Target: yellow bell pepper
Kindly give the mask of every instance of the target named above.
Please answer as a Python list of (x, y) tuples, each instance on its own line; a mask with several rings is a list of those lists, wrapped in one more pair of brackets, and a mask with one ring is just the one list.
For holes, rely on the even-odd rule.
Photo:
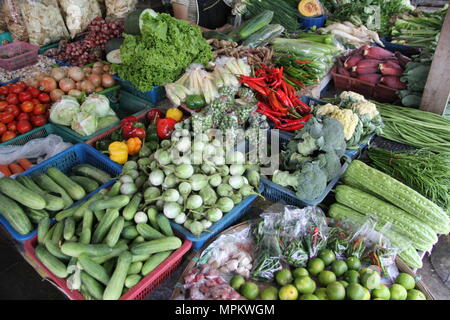
[(139, 153), (141, 149), (142, 145), (142, 141), (139, 138), (135, 137), (136, 138), (132, 138), (128, 139), (126, 144), (128, 148), (128, 154), (131, 155), (135, 155)]
[(117, 141), (112, 143), (111, 143), (108, 148), (111, 160), (117, 163), (122, 164), (126, 163), (128, 160), (128, 148), (126, 143)]
[(175, 120), (178, 122), (182, 120), (183, 116), (183, 112), (177, 108), (171, 108), (167, 110), (166, 114), (166, 118), (170, 118)]

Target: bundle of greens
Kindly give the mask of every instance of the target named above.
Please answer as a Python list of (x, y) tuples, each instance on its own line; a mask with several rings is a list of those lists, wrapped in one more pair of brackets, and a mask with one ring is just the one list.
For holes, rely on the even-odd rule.
[(150, 91), (155, 86), (175, 81), (189, 65), (195, 62), (206, 64), (213, 59), (211, 48), (202, 35), (200, 29), (191, 25), (186, 21), (176, 19), (167, 14), (159, 14), (149, 11), (143, 13), (141, 17), (142, 23), (140, 36), (136, 36), (124, 34), (125, 39), (120, 49), (122, 63), (113, 65), (113, 71), (118, 73), (121, 78), (132, 82), (140, 91)]
[(368, 155), (374, 167), (395, 178), (418, 192), (440, 206), (445, 209), (450, 209), (450, 153), (437, 154), (425, 149), (406, 151), (393, 152), (378, 148), (374, 148), (369, 151)]

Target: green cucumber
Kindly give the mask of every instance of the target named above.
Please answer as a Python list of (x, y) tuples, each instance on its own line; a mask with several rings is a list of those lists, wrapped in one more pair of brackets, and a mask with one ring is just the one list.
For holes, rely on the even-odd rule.
[(65, 264), (54, 256), (46, 249), (41, 245), (38, 245), (35, 250), (36, 256), (42, 263), (46, 268), (50, 270), (53, 274), (60, 278), (65, 278), (68, 276), (67, 267)]
[(120, 212), (116, 209), (110, 209), (105, 212), (107, 213), (102, 217), (102, 218), (95, 230), (92, 237), (92, 242), (95, 243), (101, 243), (104, 239), (111, 227), (114, 222), (119, 216)]
[(147, 261), (150, 257), (150, 255), (149, 254), (139, 255), (134, 255), (133, 253), (132, 261), (133, 263), (138, 262), (143, 262)]
[(252, 18), (245, 22), (244, 22), (243, 26), (239, 28), (238, 35), (241, 40), (244, 40), (267, 25), (272, 21), (274, 14), (274, 12), (269, 10), (265, 10), (256, 16)]
[(162, 252), (171, 250), (175, 250), (181, 247), (182, 242), (179, 238), (175, 237), (168, 237), (150, 241), (131, 246), (131, 252), (137, 255), (150, 254)]
[(26, 214), (30, 220), (33, 224), (38, 224), (42, 218), (49, 218), (49, 215), (47, 211), (43, 210), (38, 210), (27, 208), (26, 207), (25, 212)]
[(123, 229), (121, 236), (126, 239), (131, 240), (132, 240), (139, 236), (139, 234), (136, 228), (136, 226), (132, 225)]
[(43, 197), (46, 203), (45, 209), (51, 211), (59, 211), (63, 209), (65, 205), (64, 200), (60, 197), (55, 196), (46, 192), (39, 187), (31, 178), (27, 176), (21, 175), (15, 179), (25, 187), (34, 192), (35, 192)]
[(96, 256), (104, 256), (112, 253), (113, 249), (105, 244), (85, 244), (70, 242), (66, 242), (61, 246), (61, 250), (63, 253), (72, 257), (78, 257), (83, 254), (86, 254), (93, 257)]
[(143, 262), (142, 261), (134, 262), (132, 260), (132, 264), (131, 264), (127, 274), (129, 275), (134, 274), (138, 274), (140, 273), (143, 266)]
[(88, 209), (84, 213), (83, 217), (82, 226), (82, 230), (80, 236), (80, 242), (83, 244), (89, 244), (91, 240), (92, 230), (93, 220), (94, 216), (92, 211)]
[(125, 287), (127, 288), (131, 288), (138, 284), (139, 282), (142, 278), (140, 275), (136, 274), (131, 274), (127, 276), (125, 280)]
[(110, 229), (106, 237), (105, 242), (106, 242), (108, 246), (113, 247), (116, 245), (120, 237), (121, 233), (123, 229), (124, 219), (124, 218), (120, 216), (115, 219), (115, 220)]
[(68, 261), (72, 258), (71, 257), (66, 255), (63, 253), (62, 252), (59, 246), (53, 243), (50, 239), (46, 239), (45, 244), (44, 242), (45, 247), (52, 255), (61, 260)]
[(104, 171), (97, 168), (89, 164), (83, 164), (75, 166), (71, 169), (74, 174), (84, 176), (92, 179), (96, 181), (100, 184), (103, 185), (112, 180), (112, 178), (109, 174)]
[(104, 267), (92, 260), (91, 258), (84, 254), (83, 254), (78, 257), (78, 261), (82, 267), (84, 271), (88, 273), (91, 276), (105, 285), (107, 285), (110, 280), (110, 278), (107, 272), (104, 268)]
[(130, 197), (126, 195), (120, 195), (106, 199), (99, 200), (95, 201), (90, 204), (90, 209), (94, 211), (98, 210), (109, 209), (119, 209), (126, 206), (130, 201)]
[(103, 196), (101, 193), (97, 193), (77, 207), (77, 210), (74, 212), (73, 217), (77, 220), (78, 220), (82, 219), (83, 215), (84, 215), (85, 211), (89, 209), (90, 204), (94, 202), (103, 198)]
[(121, 253), (118, 259), (116, 267), (110, 280), (104, 292), (103, 297), (104, 300), (118, 300), (122, 294), (122, 293), (127, 275), (127, 272), (131, 264), (132, 256), (130, 252), (126, 251)]
[(137, 224), (136, 228), (139, 234), (147, 240), (154, 240), (164, 238), (164, 235), (158, 231), (154, 229), (149, 225), (144, 223), (141, 223)]
[(56, 182), (47, 175), (43, 173), (33, 175), (32, 179), (45, 191), (57, 194), (63, 199), (65, 204), (65, 209), (73, 204), (73, 200), (72, 199), (63, 188), (56, 183)]
[(96, 280), (92, 277), (86, 272), (82, 271), (81, 274), (81, 280), (88, 292), (94, 298), (100, 301), (103, 297), (104, 287)]
[(153, 255), (146, 261), (142, 268), (141, 272), (143, 276), (147, 275), (151, 272), (164, 261), (171, 255), (172, 251), (163, 251), (165, 252), (160, 252)]
[(156, 218), (159, 228), (165, 236), (173, 236), (174, 234), (172, 229), (170, 223), (169, 219), (164, 215), (162, 214), (158, 214)]
[(255, 48), (265, 44), (270, 41), (270, 40), (280, 36), (284, 31), (285, 29), (284, 27), (278, 24), (274, 25), (270, 24), (265, 26), (261, 29), (248, 37), (244, 42), (243, 40), (242, 46), (247, 46), (251, 48)]
[(116, 181), (109, 191), (108, 190), (107, 197), (112, 197), (116, 196), (120, 194), (120, 188), (122, 184), (120, 181)]
[(75, 230), (76, 226), (75, 221), (72, 217), (69, 217), (64, 220), (64, 225), (63, 238), (68, 241), (75, 235)]
[(130, 221), (128, 220), (133, 220), (134, 216), (138, 210), (138, 208), (141, 202), (143, 197), (142, 196), (140, 193), (136, 193), (131, 199), (127, 206), (123, 209), (122, 214), (125, 219), (125, 220)]
[(86, 194), (85, 190), (78, 184), (67, 176), (59, 169), (54, 167), (52, 167), (47, 170), (47, 175), (52, 179), (66, 191), (73, 200), (80, 200), (87, 195)]
[(94, 214), (97, 220), (97, 221), (101, 221), (106, 212), (106, 210), (98, 210), (94, 211)]
[(33, 227), (28, 216), (27, 216), (22, 208), (14, 201), (7, 197), (0, 194), (0, 213), (11, 225), (17, 232), (23, 235), (30, 233), (33, 229)]
[(67, 209), (60, 212), (55, 216), (56, 221), (61, 221), (69, 217), (73, 216), (78, 207), (73, 207), (68, 209)]
[(159, 227), (157, 220), (158, 210), (155, 208), (157, 207), (151, 207), (147, 210), (147, 214), (150, 223), (153, 228), (158, 229)]
[(63, 238), (64, 225), (64, 221), (60, 221), (55, 224), (55, 227), (51, 240), (54, 244), (59, 245)]
[(47, 217), (48, 218), (44, 218), (39, 222), (37, 230), (37, 234), (38, 238), (37, 239), (39, 244), (43, 244), (46, 236), (50, 228), (50, 224), (51, 222), (49, 218)]
[(70, 179), (74, 181), (80, 185), (81, 186), (82, 186), (86, 193), (90, 193), (99, 188), (100, 186), (96, 181), (87, 177), (81, 176), (70, 176)]
[(145, 238), (141, 236), (137, 236), (132, 242), (132, 244), (141, 243), (145, 242), (146, 240)]
[(32, 191), (25, 187), (14, 179), (8, 177), (0, 178), (0, 191), (5, 195), (16, 201), (20, 204), (26, 207), (39, 210), (46, 208), (46, 201), (42, 196), (37, 193)]
[(109, 276), (111, 276), (113, 272), (114, 268), (116, 264), (116, 258), (112, 258), (107, 261), (102, 264), (104, 265), (102, 265)]
[(93, 261), (98, 262), (96, 263), (102, 264), (107, 261), (118, 256), (123, 252), (127, 250), (128, 250), (128, 244), (119, 242), (114, 248), (110, 248), (110, 252), (106, 254), (97, 256), (91, 257)]

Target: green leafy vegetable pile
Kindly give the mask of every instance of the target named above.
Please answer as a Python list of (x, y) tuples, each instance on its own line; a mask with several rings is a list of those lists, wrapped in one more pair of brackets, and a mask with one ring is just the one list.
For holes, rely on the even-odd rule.
[(189, 65), (195, 62), (206, 64), (214, 58), (210, 46), (203, 38), (200, 29), (191, 25), (186, 21), (176, 19), (167, 14), (158, 14), (153, 16), (148, 12), (144, 12), (141, 17), (142, 23), (140, 36), (136, 36), (125, 34), (123, 44), (120, 49), (122, 64), (114, 65), (113, 69), (121, 78), (132, 82), (140, 91), (150, 91), (155, 86), (175, 81)]

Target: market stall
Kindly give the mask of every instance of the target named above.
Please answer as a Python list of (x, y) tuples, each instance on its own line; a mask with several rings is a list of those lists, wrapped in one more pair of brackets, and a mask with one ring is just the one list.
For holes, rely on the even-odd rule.
[[(96, 1), (2, 1), (0, 7), (5, 24), (0, 27), (14, 41), (0, 46), (0, 228), (13, 240), (25, 260), (71, 300), (143, 300), (175, 272), (182, 273), (173, 291), (172, 300), (434, 300), (434, 294), (416, 275), (440, 238), (450, 234), (450, 119), (419, 106), (433, 104), (430, 93), (436, 86), (436, 67), (448, 54), (449, 6), (423, 13), (407, 1), (348, 1), (284, 0), (277, 4), (267, 0), (237, 1), (232, 11), (237, 16), (232, 30), (203, 32), (191, 23), (148, 9), (136, 9), (136, 1), (106, 1), (101, 5)], [(436, 99), (447, 105), (450, 89), (441, 86)], [(257, 217), (247, 215), (260, 202), (268, 203)]]

